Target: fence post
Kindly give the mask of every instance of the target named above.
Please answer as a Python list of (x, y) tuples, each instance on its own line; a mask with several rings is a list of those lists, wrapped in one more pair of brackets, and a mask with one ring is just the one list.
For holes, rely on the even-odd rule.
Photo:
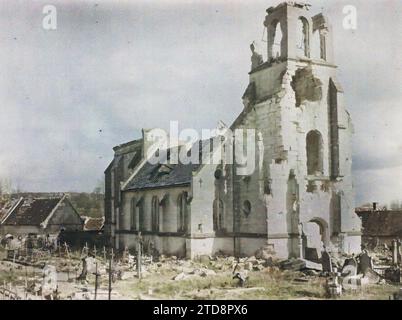
[(111, 254), (109, 258), (109, 281), (108, 296), (108, 300), (111, 300), (112, 283), (112, 262), (114, 254), (113, 253), (113, 247), (111, 250)]
[(96, 261), (95, 268), (95, 293), (94, 300), (98, 299), (97, 298), (98, 281), (98, 264)]
[(141, 280), (142, 259), (141, 244), (142, 243), (138, 242), (137, 247), (137, 275), (139, 280)]

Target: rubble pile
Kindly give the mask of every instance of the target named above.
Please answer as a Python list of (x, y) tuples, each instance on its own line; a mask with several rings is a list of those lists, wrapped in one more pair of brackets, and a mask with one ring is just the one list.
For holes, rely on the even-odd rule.
[[(128, 281), (132, 283), (146, 279), (161, 278), (172, 283), (189, 280), (196, 280), (203, 284), (202, 279), (223, 281), (225, 290), (248, 290), (256, 287), (255, 277), (266, 279), (284, 279), (297, 286), (305, 284), (317, 284), (325, 289), (329, 298), (336, 298), (347, 292), (358, 291), (369, 285), (380, 285), (393, 282), (400, 282), (400, 257), (385, 247), (379, 248), (372, 254), (365, 250), (358, 255), (339, 255), (323, 250), (319, 260), (312, 261), (303, 258), (277, 259), (271, 247), (264, 247), (256, 251), (253, 257), (236, 257), (219, 254), (215, 256), (201, 255), (191, 260), (179, 258), (175, 256), (136, 254), (132, 255), (127, 249), (114, 255), (112, 248), (107, 254), (91, 250), (86, 246), (81, 251), (71, 252), (66, 248), (65, 252), (60, 251), (50, 252), (46, 250), (34, 249), (29, 252), (19, 250), (10, 257), (9, 246), (7, 256), (0, 264), (3, 269), (16, 270), (18, 285), (13, 289), (3, 286), (2, 290), (10, 297), (21, 298), (21, 294), (27, 299), (97, 299), (105, 298), (112, 294), (114, 298), (119, 298), (118, 293), (107, 291), (110, 276), (113, 285), (118, 281)], [(148, 293), (146, 297), (151, 297), (153, 293)], [(23, 273), (26, 268), (30, 268), (28, 272)], [(264, 286), (257, 290), (264, 291)], [(384, 264), (377, 265), (379, 261)], [(224, 279), (218, 277), (224, 275)]]

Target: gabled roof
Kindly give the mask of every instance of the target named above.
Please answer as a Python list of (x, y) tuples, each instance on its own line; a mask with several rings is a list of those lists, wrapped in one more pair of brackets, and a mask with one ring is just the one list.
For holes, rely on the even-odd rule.
[(169, 186), (177, 186), (190, 185), (192, 177), (192, 172), (196, 170), (201, 165), (197, 164), (184, 164), (179, 162), (178, 164), (151, 164), (150, 162), (146, 162), (139, 171), (127, 185), (126, 190), (135, 190), (149, 188), (159, 188)]
[(3, 222), (4, 225), (23, 225), (40, 226), (49, 217), (59, 204), (65, 197), (59, 198), (49, 198), (27, 199), (21, 198), (16, 206), (10, 210), (8, 214), (5, 218)]
[(20, 199), (11, 199), (11, 200), (4, 202), (0, 203), (0, 225), (4, 219), (5, 219), (12, 208), (16, 205), (19, 200)]

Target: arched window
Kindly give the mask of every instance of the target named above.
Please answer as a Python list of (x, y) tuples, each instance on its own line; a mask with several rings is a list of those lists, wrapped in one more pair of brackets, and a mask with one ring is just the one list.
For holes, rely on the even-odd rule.
[(178, 232), (186, 232), (187, 228), (187, 204), (186, 197), (184, 193), (183, 193), (178, 196), (177, 205), (178, 208), (177, 227)]
[(155, 196), (152, 198), (151, 209), (151, 230), (155, 232), (158, 232), (159, 230), (159, 200), (157, 196)]
[(137, 200), (135, 197), (131, 199), (130, 208), (130, 230), (137, 230), (137, 214), (136, 216), (137, 210)]
[(310, 33), (309, 29), (309, 25), (307, 19), (303, 17), (298, 18), (297, 27), (297, 45), (296, 49), (297, 49), (298, 56), (307, 57), (311, 56), (310, 55), (309, 40)]
[(320, 39), (320, 58), (324, 60), (326, 60), (326, 33), (324, 31), (320, 31), (320, 35), (319, 33)]
[(319, 131), (313, 130), (308, 133), (306, 137), (307, 164), (307, 171), (308, 175), (318, 175), (323, 174), (323, 144), (322, 137)]
[(215, 231), (219, 231), (224, 229), (224, 205), (223, 201), (219, 199), (215, 199), (213, 203), (213, 230)]
[(247, 218), (251, 212), (251, 204), (249, 200), (245, 200), (243, 204), (243, 211), (246, 216)]
[(141, 231), (145, 231), (145, 220), (144, 213), (145, 215), (144, 208), (144, 199), (143, 197), (137, 202), (138, 212), (138, 230)]
[(278, 20), (274, 20), (271, 24), (268, 31), (268, 44), (269, 58), (273, 58), (275, 59), (281, 57), (281, 45), (283, 36), (280, 23)]

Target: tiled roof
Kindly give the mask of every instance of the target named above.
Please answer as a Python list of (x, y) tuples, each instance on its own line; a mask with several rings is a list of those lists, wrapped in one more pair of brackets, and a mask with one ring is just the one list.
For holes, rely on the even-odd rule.
[(59, 202), (62, 198), (55, 198), (45, 199), (23, 199), (5, 220), (3, 223), (5, 225), (30, 225), (39, 226), (49, 215)]
[(9, 211), (18, 201), (18, 199), (12, 199), (12, 200), (0, 203), (0, 224), (7, 215)]
[(104, 225), (104, 218), (94, 218), (88, 217), (85, 221), (84, 226), (84, 230), (89, 231), (97, 231), (102, 229)]
[[(128, 184), (125, 190), (135, 190), (153, 188), (159, 188), (171, 186), (179, 186), (188, 185), (191, 183), (193, 171), (197, 171), (201, 164), (184, 164), (180, 162), (177, 164), (151, 164), (150, 162), (146, 162)], [(198, 141), (205, 147), (208, 140)], [(200, 160), (202, 156), (202, 148), (200, 148)], [(215, 141), (215, 139), (211, 139), (208, 141)], [(171, 152), (166, 150), (162, 152)]]

